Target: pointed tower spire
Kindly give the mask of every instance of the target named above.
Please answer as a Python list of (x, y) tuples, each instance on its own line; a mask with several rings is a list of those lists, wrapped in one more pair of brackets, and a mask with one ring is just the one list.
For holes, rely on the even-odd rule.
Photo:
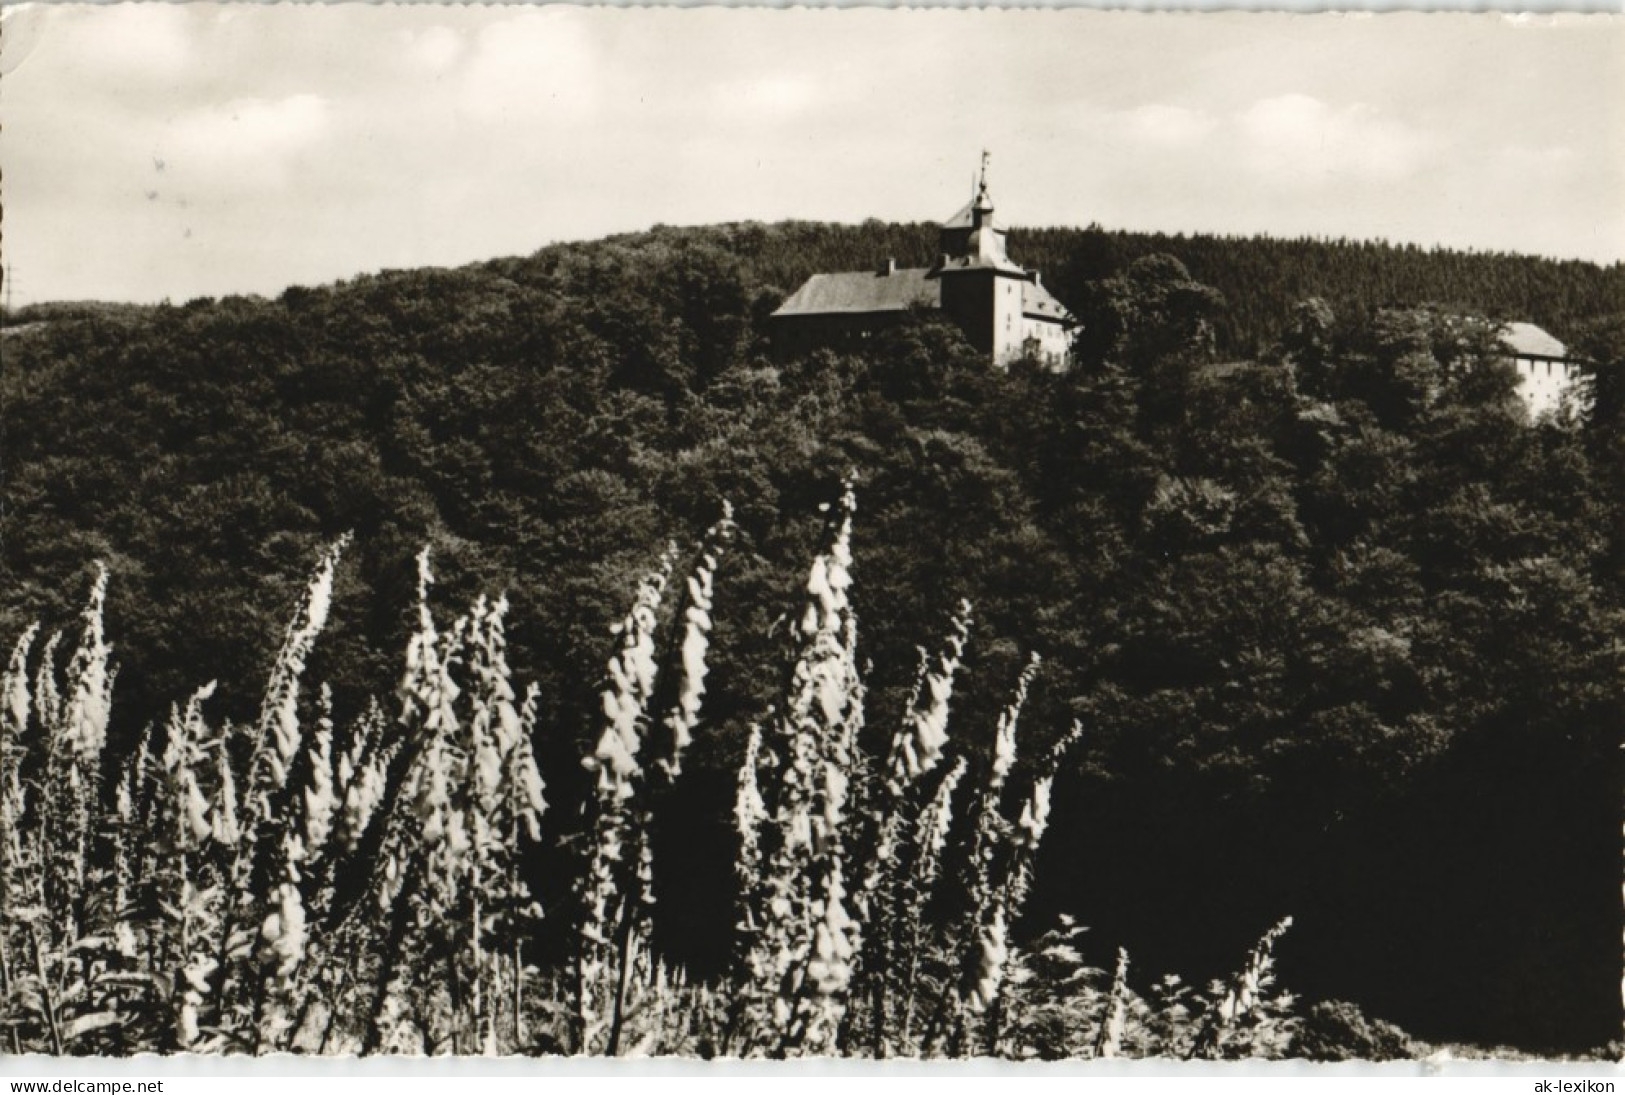
[(988, 187), (990, 152), (983, 150), (978, 171), (973, 173), (971, 198), (968, 204), (942, 225), (940, 236), (944, 266), (949, 259), (969, 264), (1015, 268), (1006, 257), (1003, 230), (996, 224), (994, 206)]

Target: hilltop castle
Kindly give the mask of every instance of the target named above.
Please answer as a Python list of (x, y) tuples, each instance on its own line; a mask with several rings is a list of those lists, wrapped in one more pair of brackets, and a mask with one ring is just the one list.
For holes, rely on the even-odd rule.
[(996, 220), (987, 182), (987, 156), (984, 152), (981, 171), (969, 203), (940, 227), (940, 258), (929, 268), (898, 268), (892, 259), (871, 271), (814, 274), (772, 314), (770, 329), (776, 352), (788, 358), (818, 347), (842, 348), (857, 345), (916, 309), (938, 309), (960, 326), (973, 346), (1000, 367), (1027, 353), (1058, 367), (1064, 365), (1077, 319), (1044, 288), (1038, 272), (1026, 270), (1007, 258), (1005, 231)]

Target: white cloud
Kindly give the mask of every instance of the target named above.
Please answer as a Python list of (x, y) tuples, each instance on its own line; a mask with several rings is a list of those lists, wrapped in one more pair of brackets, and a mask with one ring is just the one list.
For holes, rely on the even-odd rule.
[(248, 169), (256, 173), (275, 172), (287, 158), (321, 141), (329, 131), (330, 111), (325, 98), (308, 92), (277, 100), (243, 99), (181, 115), (168, 127), (161, 140), (159, 154), (171, 169), (211, 174), (221, 171), (238, 172)]
[(459, 106), (468, 116), (484, 122), (509, 121), (537, 118), (570, 121), (587, 118), (599, 99), (599, 84), (605, 77), (586, 22), (561, 9), (547, 9), (506, 18), (482, 28), (459, 89)]
[(422, 28), (411, 28), (402, 32), (404, 55), (413, 67), (432, 76), (437, 76), (452, 68), (464, 55), (467, 47), (464, 35), (452, 27), (438, 24)]
[(1320, 183), (1330, 176), (1391, 182), (1412, 176), (1421, 164), (1429, 141), (1420, 133), (1360, 102), (1337, 108), (1311, 96), (1293, 93), (1259, 100), (1238, 115), (1235, 121), (1241, 149), (1257, 172), (1283, 182)]
[(1240, 115), (1239, 122), (1243, 133), (1262, 145), (1276, 144), (1301, 146), (1313, 143), (1321, 136), (1331, 112), (1325, 104), (1310, 96), (1293, 93), (1260, 100)]
[(50, 24), (49, 35), (59, 40), (62, 48), (71, 52), (74, 66), (101, 86), (111, 87), (172, 78), (196, 61), (192, 35), (195, 21), (184, 5), (117, 4), (103, 8), (77, 9), (64, 20)]
[(1217, 121), (1205, 112), (1182, 107), (1153, 103), (1136, 108), (1127, 113), (1126, 133), (1137, 143), (1166, 147), (1189, 147), (1207, 138), (1214, 130)]
[(825, 104), (827, 97), (813, 80), (803, 76), (781, 75), (763, 75), (741, 80), (722, 81), (713, 86), (709, 98), (710, 110), (748, 120), (775, 123), (793, 123), (797, 116)]

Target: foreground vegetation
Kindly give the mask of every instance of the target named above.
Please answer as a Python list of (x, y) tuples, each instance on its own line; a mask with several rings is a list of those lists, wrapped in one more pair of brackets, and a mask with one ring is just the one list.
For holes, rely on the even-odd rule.
[[(337, 720), (328, 688), (309, 695), (304, 666), (329, 616), (343, 539), (324, 554), (271, 670), (258, 719), (212, 727), (205, 708), (217, 685), (201, 686), (119, 766), (103, 763), (116, 672), (103, 629), (107, 571), (99, 572), (72, 657), (57, 671), (58, 632), (34, 655), (35, 627), (19, 638), (0, 688), (0, 1025), (11, 1053), (275, 1052), (957, 1056), (1399, 1056), (1409, 1048), (1401, 1033), (1325, 1007), (1300, 1017), (1288, 995), (1271, 993), (1274, 945), (1292, 921), (1270, 928), (1230, 979), (1197, 995), (1169, 976), (1144, 997), (1130, 990), (1124, 950), (1111, 974), (1085, 966), (1070, 916), (1026, 948), (1010, 938), (1030, 891), (1058, 764), (1080, 728), (1018, 765), (1017, 725), (1038, 661), (1033, 659), (993, 729), (991, 760), (977, 780), (949, 731), (954, 686), (967, 640), (969, 605), (935, 657), (923, 657), (906, 712), (884, 757), (868, 758), (857, 744), (865, 717), (850, 599), (852, 495), (844, 497), (787, 628), (782, 700), (752, 727), (737, 779), (733, 966), (719, 982), (692, 981), (654, 950), (653, 836), (702, 712), (716, 568), (732, 527), (726, 514), (699, 546), (685, 583), (674, 582), (674, 549), (641, 581), (606, 669), (598, 743), (585, 762), (595, 786), (570, 905), (546, 922), (522, 868), (523, 847), (540, 841), (546, 804), (535, 752), (537, 692), (516, 693), (506, 658), (506, 600), (480, 601), (443, 631), (431, 612), (429, 552), (420, 554), (417, 619), (392, 715), (373, 702), (355, 719)], [(543, 931), (567, 934), (564, 962), (536, 966)]]
[[(0, 390), (7, 460), (0, 634), (67, 627), (101, 558), (122, 671), (106, 727), (105, 794), (180, 698), (217, 679), (200, 715), (211, 729), (258, 726), (266, 704), (259, 685), (309, 561), (354, 529), (332, 589), (340, 605), (307, 661), (331, 692), (336, 756), (371, 697), (391, 695), (419, 625), (412, 558), (428, 542), (447, 605), (506, 589), (503, 633), (514, 680), (535, 681), (535, 758), (552, 807), (515, 869), (549, 916), (528, 960), (539, 971), (573, 969), (571, 923), (602, 790), (580, 763), (601, 741), (603, 631), (650, 571), (649, 545), (703, 539), (722, 496), (734, 502), (726, 580), (716, 585), (703, 718), (676, 778), (652, 790), (650, 953), (694, 984), (721, 985), (739, 961), (735, 916), (718, 916), (716, 895), (736, 888), (735, 778), (755, 723), (784, 697), (784, 656), (762, 638), (799, 592), (818, 506), (854, 468), (865, 505), (851, 536), (864, 578), (849, 594), (864, 623), (862, 755), (883, 758), (909, 707), (919, 643), (955, 633), (955, 604), (974, 603), (953, 693), (964, 802), (992, 766), (992, 731), (1034, 649), (1046, 656), (1023, 707), (1035, 759), (1074, 721), (1088, 728), (1062, 759), (1024, 917), (1010, 921), (1009, 942), (1026, 952), (1067, 913), (1092, 929), (1070, 942), (1098, 983), (1131, 951), (1130, 985), (1153, 997), (1141, 971), (1178, 969), (1198, 985), (1232, 976), (1247, 945), (1287, 911), (1296, 922), (1281, 944), (1293, 987), (1308, 997), (1352, 1000), (1425, 1038), (1577, 1053), (1617, 1038), (1619, 679), (1625, 504), (1619, 374), (1625, 326), (1599, 311), (1619, 270), (1510, 264), (1483, 310), (1506, 312), (1524, 288), (1564, 284), (1565, 316), (1521, 310), (1588, 354), (1594, 399), (1564, 417), (1526, 421), (1485, 319), (1376, 295), (1289, 303), (1268, 280), (1202, 270), (1153, 256), (1102, 269), (1063, 298), (1092, 321), (1072, 372), (989, 371), (952, 328), (921, 319), (857, 354), (771, 363), (759, 321), (790, 261), (864, 266), (910, 228), (790, 228), (659, 231), (451, 271), (394, 273), (262, 300), (202, 301), (127, 314), (59, 313), (5, 339)], [(1428, 281), (1443, 265), (1407, 256), (1403, 279), (1369, 251), (1373, 279), (1420, 280), (1456, 302), (1486, 280)], [(1223, 328), (1263, 308), (1280, 322), (1229, 346)], [(1045, 270), (1092, 261), (1081, 243)]]

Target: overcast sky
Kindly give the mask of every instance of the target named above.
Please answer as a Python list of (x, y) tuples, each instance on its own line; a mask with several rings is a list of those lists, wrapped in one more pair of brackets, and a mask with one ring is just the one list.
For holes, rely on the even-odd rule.
[(1613, 262), (1625, 259), (1625, 22), (1618, 16), (1386, 15), (1382, 16), (1184, 15), (1064, 11), (944, 11), (220, 5), (7, 8), (0, 48), (0, 159), (5, 259), (15, 273), (15, 303), (70, 298), (150, 300), (280, 290), (392, 267), (456, 264), (644, 226), (743, 220), (941, 220), (963, 203), (981, 149), (991, 149), (998, 211), (1011, 224), (1397, 239)]

